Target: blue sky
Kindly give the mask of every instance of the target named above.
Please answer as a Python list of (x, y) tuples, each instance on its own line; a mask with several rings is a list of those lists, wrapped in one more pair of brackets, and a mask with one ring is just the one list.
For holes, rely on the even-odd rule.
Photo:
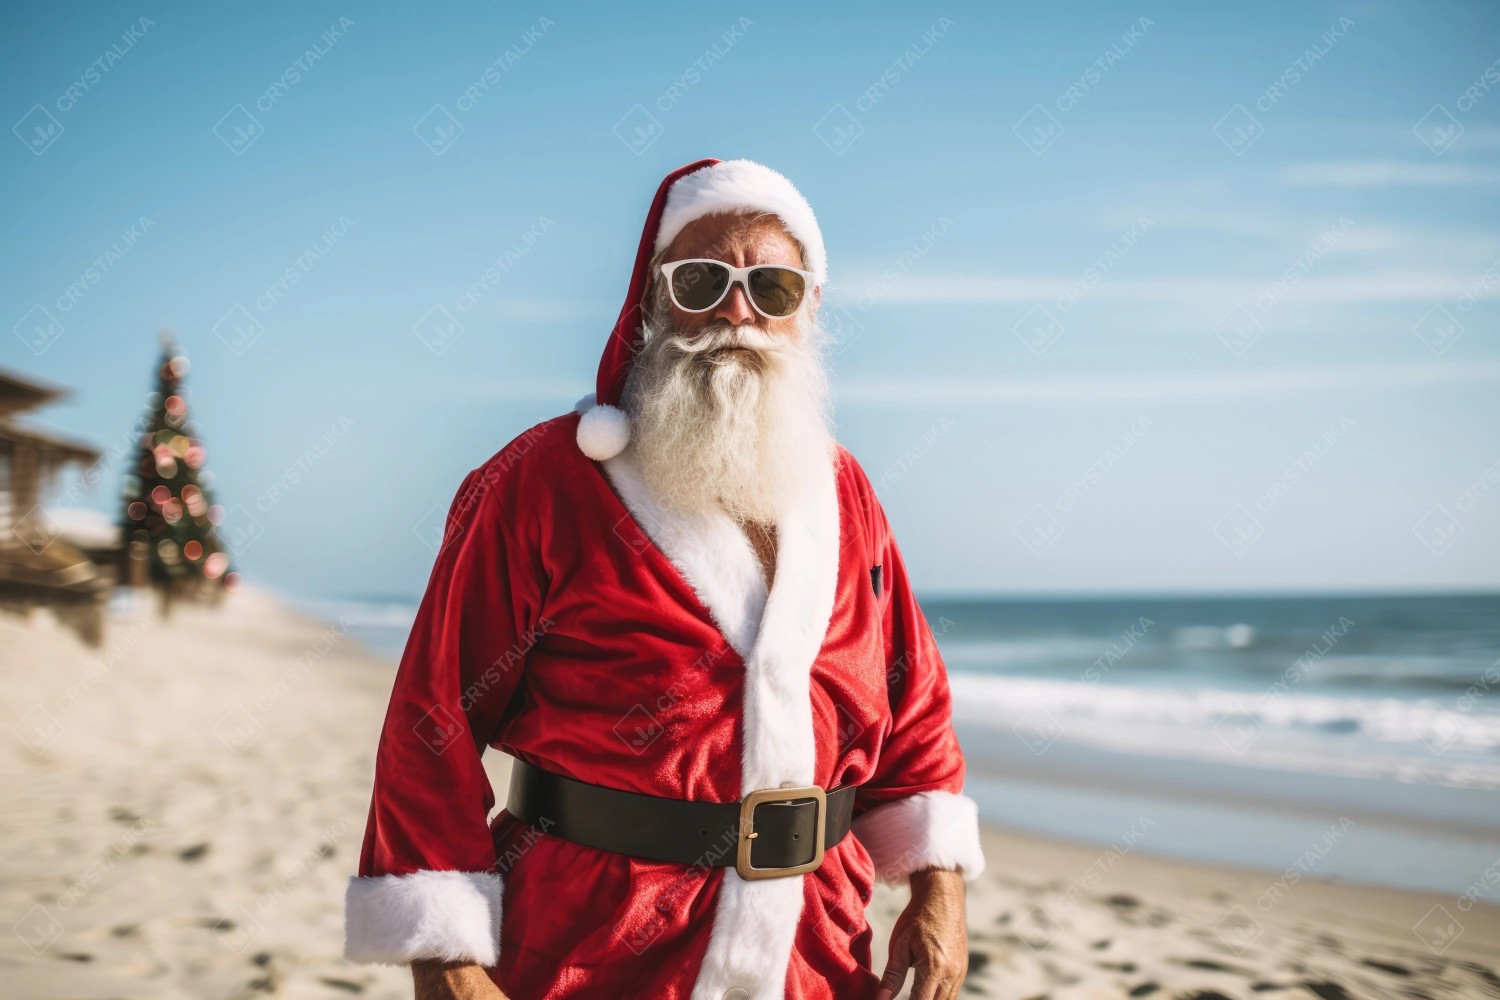
[[(922, 591), (1017, 593), (1494, 589), (1500, 582), (1500, 9), (1489, 3), (1408, 3), (1052, 5), (662, 4), (643, 14), (601, 4), (478, 5), (264, 4), (252, 8), (29, 4), (12, 13), (0, 84), (16, 133), (1, 143), (0, 215), (12, 237), (0, 281), (0, 314), (27, 333), (43, 307), (63, 331), (42, 346), (0, 335), (0, 362), (76, 388), (74, 400), (45, 413), (50, 424), (108, 445), (131, 425), (150, 386), (158, 328), (171, 327), (193, 360), (192, 397), (224, 504), (243, 507), (263, 530), (237, 560), (249, 577), (308, 597), (417, 593), (433, 558), (416, 528), (488, 454), (586, 391), (625, 285), (647, 202), (664, 172), (700, 156), (753, 157), (790, 175), (817, 210), (831, 256), (830, 308), (846, 339), (834, 362), (840, 436), (874, 478)], [(463, 332), (437, 352), (425, 319), (441, 305)], [(119, 477), (113, 471), (84, 503), (111, 510)], [(258, 331), (246, 346), (227, 333), (245, 313)]]

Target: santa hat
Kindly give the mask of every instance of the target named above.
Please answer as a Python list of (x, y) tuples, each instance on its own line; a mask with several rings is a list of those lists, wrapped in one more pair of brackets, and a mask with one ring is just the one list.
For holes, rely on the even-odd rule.
[(721, 161), (705, 158), (675, 170), (661, 184), (649, 209), (625, 303), (606, 345), (598, 371), (595, 392), (581, 399), (575, 408), (581, 413), (576, 442), (587, 457), (602, 462), (619, 454), (630, 441), (630, 421), (618, 404), (641, 334), (640, 313), (649, 277), (647, 271), (653, 255), (668, 246), (690, 222), (708, 215), (738, 212), (762, 212), (776, 215), (791, 236), (799, 242), (818, 286), (827, 281), (827, 254), (814, 213), (805, 198), (784, 175), (750, 160)]

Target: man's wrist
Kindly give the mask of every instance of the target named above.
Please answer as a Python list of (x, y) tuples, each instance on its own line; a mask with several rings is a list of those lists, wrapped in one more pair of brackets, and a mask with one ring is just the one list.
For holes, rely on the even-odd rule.
[(447, 962), (436, 960), (418, 960), (411, 963), (416, 1000), (505, 1000), (504, 995), (491, 979), (484, 967), (472, 962)]
[(939, 890), (948, 890), (963, 885), (962, 870), (952, 869), (928, 868), (910, 873), (909, 880), (913, 895)]

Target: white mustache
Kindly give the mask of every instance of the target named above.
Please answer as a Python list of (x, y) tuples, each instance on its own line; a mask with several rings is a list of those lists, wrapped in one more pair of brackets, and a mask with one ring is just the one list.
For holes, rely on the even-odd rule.
[(692, 335), (673, 334), (671, 344), (672, 348), (682, 355), (700, 355), (729, 348), (744, 348), (763, 354), (776, 354), (786, 346), (782, 339), (771, 335), (756, 326), (720, 326), (707, 328)]

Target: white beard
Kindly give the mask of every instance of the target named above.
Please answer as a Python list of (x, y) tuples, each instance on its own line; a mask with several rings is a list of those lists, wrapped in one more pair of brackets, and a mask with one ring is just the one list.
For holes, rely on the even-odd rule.
[(775, 524), (788, 504), (814, 485), (833, 459), (828, 382), (816, 344), (817, 327), (803, 318), (794, 337), (772, 336), (752, 326), (714, 326), (691, 336), (664, 330), (646, 330), (646, 342), (633, 363), (621, 400), (632, 421), (630, 450), (648, 488), (661, 505), (694, 512), (718, 507), (737, 520)]

